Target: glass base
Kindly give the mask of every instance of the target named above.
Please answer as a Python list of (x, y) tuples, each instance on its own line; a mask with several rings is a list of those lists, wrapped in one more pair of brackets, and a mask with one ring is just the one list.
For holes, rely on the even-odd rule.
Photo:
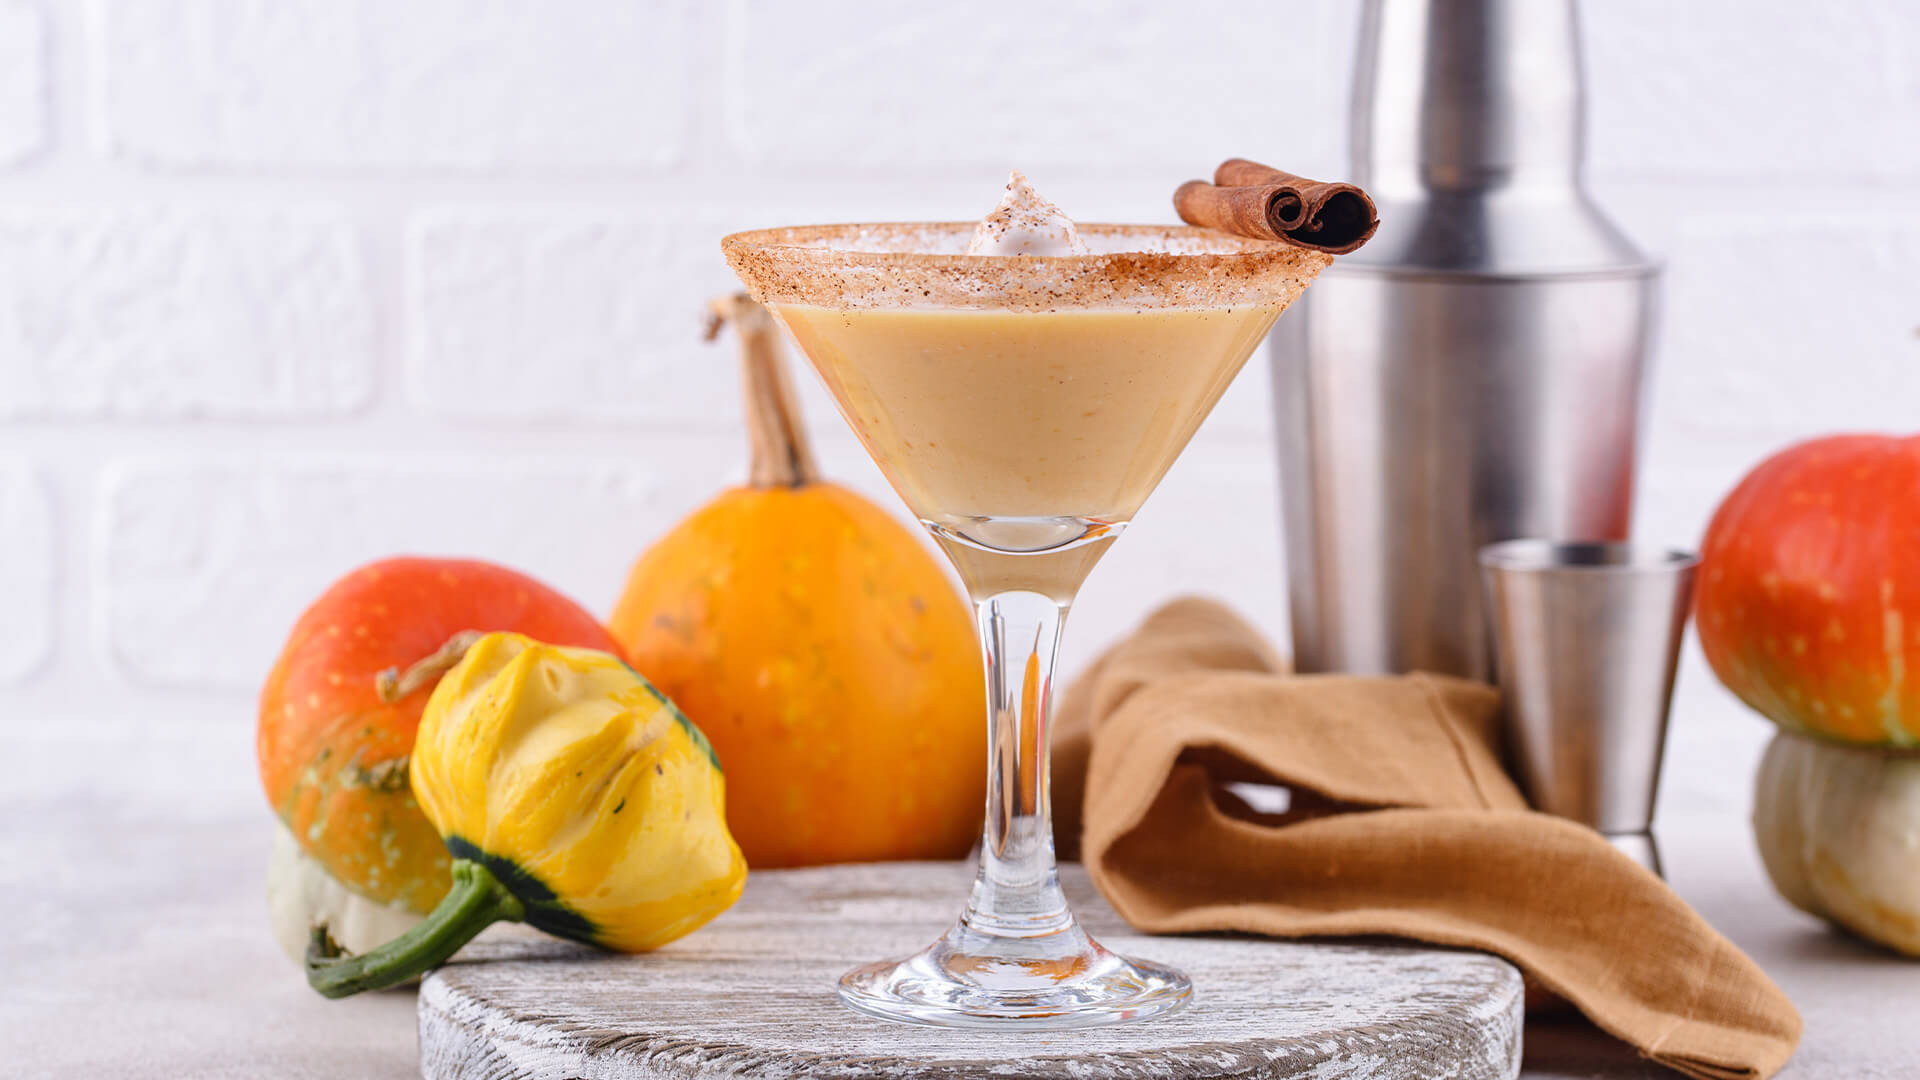
[(889, 1020), (933, 1026), (1036, 1030), (1090, 1027), (1138, 1020), (1173, 1012), (1190, 1002), (1192, 991), (1188, 978), (1177, 970), (1121, 957), (1103, 948), (1072, 923), (1064, 930), (1038, 938), (1004, 938), (971, 932), (962, 923), (929, 948), (904, 960), (874, 963), (849, 971), (839, 982), (840, 999), (854, 1011)]

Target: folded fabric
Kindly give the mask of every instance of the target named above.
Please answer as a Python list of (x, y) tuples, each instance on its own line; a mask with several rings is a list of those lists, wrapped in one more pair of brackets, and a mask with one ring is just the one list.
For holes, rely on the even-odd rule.
[[(1497, 692), (1478, 683), (1421, 674), (1392, 678), (1292, 675), (1256, 632), (1217, 603), (1185, 598), (1163, 608), (1100, 659), (1067, 693), (1057, 716), (1054, 780), (1057, 832), (1064, 850), (1076, 847), (1102, 893), (1133, 926), (1148, 932), (1234, 931), (1274, 936), (1388, 935), (1500, 954), (1605, 1030), (1659, 1062), (1702, 1080), (1771, 1076), (1790, 1058), (1802, 1025), (1792, 1003), (1763, 972), (1656, 877), (1583, 826), (1532, 811), (1499, 762)], [(1292, 793), (1285, 813), (1260, 813), (1227, 788), (1236, 781), (1281, 785)]]

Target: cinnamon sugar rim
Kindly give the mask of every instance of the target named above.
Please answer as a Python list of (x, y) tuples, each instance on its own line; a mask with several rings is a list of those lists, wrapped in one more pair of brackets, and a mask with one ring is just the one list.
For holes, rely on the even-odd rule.
[(1248, 306), (1286, 307), (1332, 259), (1323, 252), (1187, 226), (1086, 224), (1076, 226), (1090, 253), (1064, 256), (965, 255), (975, 222), (824, 225), (766, 229), (733, 234), (722, 239), (723, 253), (752, 296), (762, 303), (843, 308), (965, 308), (1046, 311), (1068, 308), (1214, 308)]

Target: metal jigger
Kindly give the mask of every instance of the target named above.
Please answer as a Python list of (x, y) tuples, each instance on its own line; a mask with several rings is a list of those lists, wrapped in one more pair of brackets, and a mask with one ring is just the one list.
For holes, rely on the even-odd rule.
[(1697, 557), (1692, 553), (1620, 543), (1566, 543), (1528, 539), (1492, 544), (1478, 553), (1492, 626), (1499, 683), (1504, 697), (1506, 735), (1522, 783), (1536, 809), (1587, 824), (1657, 875), (1662, 871), (1651, 828), (1679, 650), (1689, 612)]

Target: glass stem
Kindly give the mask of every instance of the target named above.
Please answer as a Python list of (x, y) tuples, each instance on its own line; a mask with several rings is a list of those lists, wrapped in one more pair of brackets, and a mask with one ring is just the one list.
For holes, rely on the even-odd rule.
[(1052, 682), (1058, 643), (1069, 604), (1038, 592), (1012, 590), (976, 598), (976, 616), (984, 652), (988, 716), (989, 761), (986, 812), (980, 865), (961, 932), (996, 938), (1037, 938), (1074, 929), (1074, 922), (1056, 875), (1049, 788)]

